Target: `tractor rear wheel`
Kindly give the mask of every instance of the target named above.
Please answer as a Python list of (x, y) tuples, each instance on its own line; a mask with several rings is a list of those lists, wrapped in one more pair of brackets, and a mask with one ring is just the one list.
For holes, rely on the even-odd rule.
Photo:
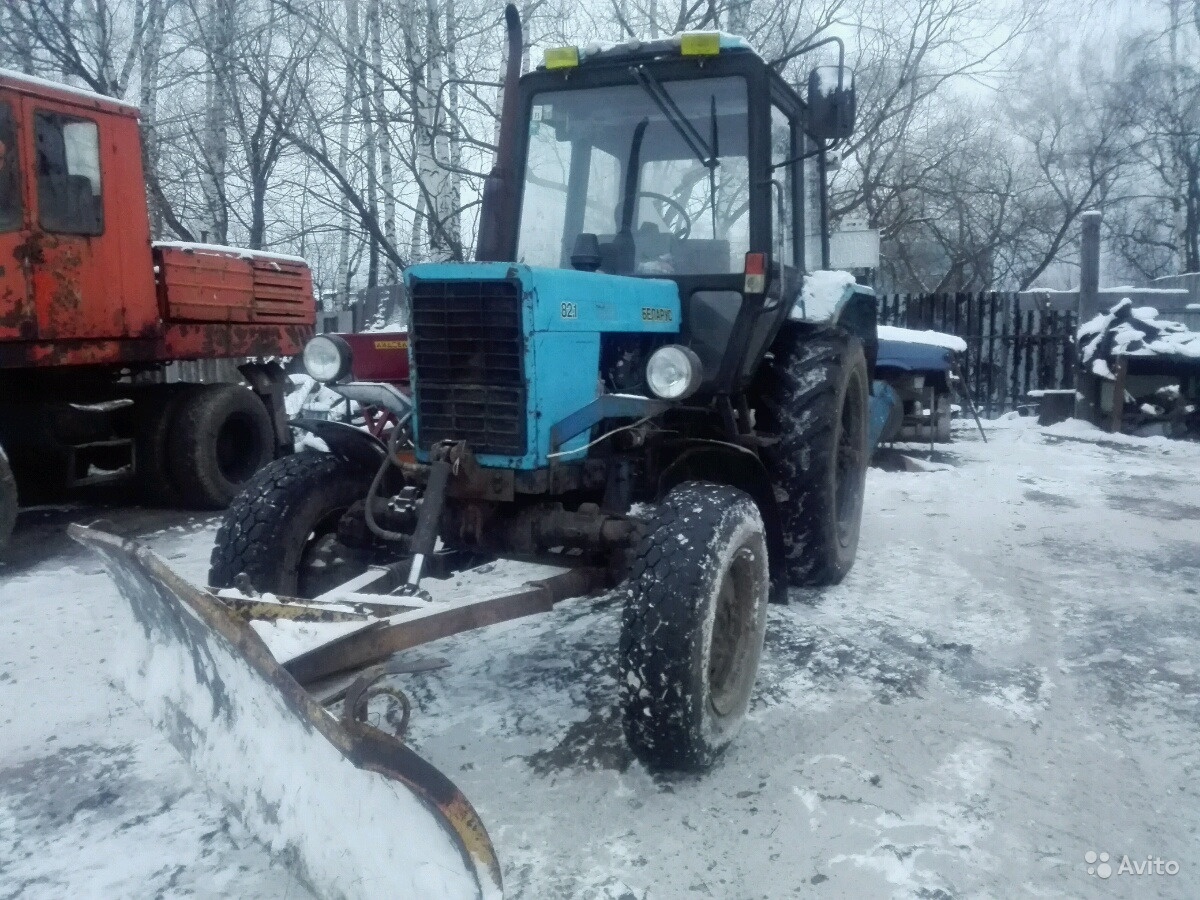
[(758, 507), (748, 494), (728, 486), (694, 480), (675, 487), (651, 514), (633, 558), (626, 586), (619, 656), (619, 685), (626, 737), (633, 752), (651, 768), (694, 769), (707, 765), (733, 738), (746, 714), (763, 646), (770, 578), (764, 525)]
[(4, 450), (0, 446), (0, 554), (5, 549), (11, 536), (16, 520), (18, 508), (18, 496), (17, 485)]
[(365, 571), (366, 561), (347, 554), (337, 539), (338, 523), (349, 507), (366, 496), (373, 473), (330, 453), (303, 451), (274, 461), (260, 471), (230, 505), (224, 515), (210, 559), (209, 585), (216, 588), (231, 587), (242, 572), (256, 591), (310, 599)]
[(868, 454), (868, 374), (861, 341), (836, 327), (807, 330), (785, 327), (760, 369), (756, 390), (757, 428), (778, 437), (778, 443), (765, 448), (763, 454), (781, 502), (787, 574), (792, 586), (818, 586), (839, 583), (849, 571), (855, 559), (859, 537)]
[(267, 408), (255, 393), (243, 386), (235, 384), (210, 384), (188, 393), (178, 407), (170, 424), (169, 451), (170, 473), (184, 500), (196, 508), (219, 509), (226, 507), (242, 487), (264, 466), (274, 458), (276, 449), (273, 423)]

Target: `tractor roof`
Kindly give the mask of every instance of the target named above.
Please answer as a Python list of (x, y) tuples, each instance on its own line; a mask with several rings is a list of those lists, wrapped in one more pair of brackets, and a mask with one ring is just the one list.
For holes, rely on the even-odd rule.
[(58, 82), (29, 75), (13, 70), (0, 68), (0, 89), (12, 90), (35, 97), (82, 106), (101, 111), (137, 116), (139, 112), (137, 105), (115, 98)]

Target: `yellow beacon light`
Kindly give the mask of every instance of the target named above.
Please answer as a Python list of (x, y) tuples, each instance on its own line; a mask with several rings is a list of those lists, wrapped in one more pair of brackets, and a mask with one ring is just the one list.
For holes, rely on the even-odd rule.
[(544, 57), (544, 67), (549, 70), (573, 68), (579, 66), (579, 52), (577, 46), (550, 48), (545, 50)]
[(682, 56), (717, 56), (720, 51), (720, 34), (716, 32), (692, 32), (681, 35), (680, 42), (680, 51)]

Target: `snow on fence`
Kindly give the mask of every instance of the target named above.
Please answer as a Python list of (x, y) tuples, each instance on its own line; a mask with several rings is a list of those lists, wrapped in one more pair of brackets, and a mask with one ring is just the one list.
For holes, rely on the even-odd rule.
[(956, 335), (967, 343), (962, 375), (983, 416), (994, 417), (1024, 404), (1030, 390), (1074, 388), (1077, 357), (1075, 341), (1076, 315), (1072, 312), (1042, 310), (1021, 302), (1014, 292), (978, 292), (974, 293), (891, 294), (879, 296), (879, 323), (920, 330), (929, 329)]

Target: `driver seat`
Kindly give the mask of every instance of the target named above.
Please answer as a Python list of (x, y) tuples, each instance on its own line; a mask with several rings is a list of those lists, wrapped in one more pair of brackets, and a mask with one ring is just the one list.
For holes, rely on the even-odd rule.
[(636, 268), (640, 272), (642, 266), (648, 264), (664, 264), (673, 268), (672, 253), (675, 241), (673, 234), (662, 232), (654, 222), (643, 222), (639, 227), (634, 241), (636, 250)]

